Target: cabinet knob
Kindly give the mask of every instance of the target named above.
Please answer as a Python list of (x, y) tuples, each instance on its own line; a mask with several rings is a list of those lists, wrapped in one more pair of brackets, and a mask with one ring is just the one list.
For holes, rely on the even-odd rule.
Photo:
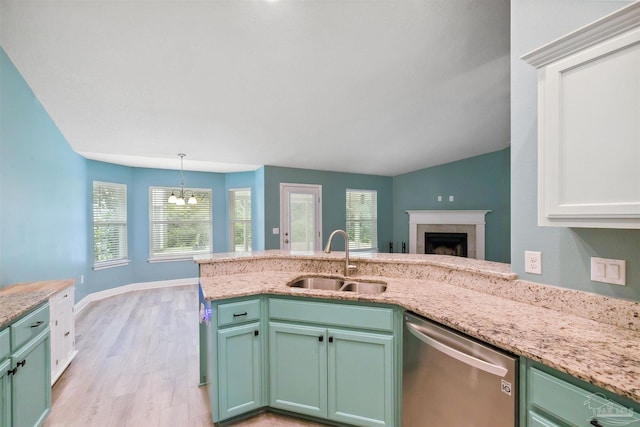
[(596, 427), (603, 427), (597, 420), (596, 418), (595, 418), (590, 421), (590, 424)]
[(318, 338), (319, 342), (323, 342), (324, 340), (324, 336), (319, 336)]
[(67, 331), (66, 333), (64, 333), (65, 338), (67, 336), (69, 336), (70, 332), (71, 331)]
[(248, 313), (247, 312), (244, 312), (240, 313), (234, 313), (233, 316), (234, 318), (238, 317), (247, 316)]
[(17, 361), (17, 366), (20, 367), (24, 367), (26, 364), (26, 359), (24, 359), (22, 360), (18, 362)]
[(259, 331), (257, 330), (254, 331), (254, 336), (259, 336)]
[(329, 342), (332, 343), (333, 343), (334, 339), (331, 335), (329, 338)]
[(43, 321), (38, 321), (36, 322), (29, 327), (33, 328), (36, 328), (40, 326), (45, 322)]
[(7, 372), (7, 376), (15, 375), (17, 371), (17, 367), (16, 367), (12, 369), (9, 369)]

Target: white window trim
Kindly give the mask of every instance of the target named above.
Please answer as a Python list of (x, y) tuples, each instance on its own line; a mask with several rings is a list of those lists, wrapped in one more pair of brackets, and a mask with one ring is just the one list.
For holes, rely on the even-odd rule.
[(120, 260), (109, 261), (95, 262), (93, 268), (96, 271), (101, 270), (118, 267), (124, 266), (128, 265), (131, 261), (130, 259), (118, 259)]

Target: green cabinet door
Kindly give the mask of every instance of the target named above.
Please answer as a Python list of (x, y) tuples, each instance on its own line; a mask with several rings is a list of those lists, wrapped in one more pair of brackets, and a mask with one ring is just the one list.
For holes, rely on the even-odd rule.
[(7, 373), (11, 367), (11, 359), (7, 359), (0, 363), (0, 427), (11, 427), (11, 400), (10, 377)]
[(318, 417), (327, 418), (327, 345), (326, 328), (293, 325), (274, 322), (269, 322), (269, 329), (270, 406), (276, 408)]
[(263, 406), (262, 391), (262, 348), (260, 330), (260, 324), (257, 322), (241, 326), (229, 328), (218, 331), (218, 376), (219, 384), (218, 395), (219, 415), (218, 419), (222, 420), (245, 413)]
[(18, 427), (41, 426), (50, 410), (51, 402), (50, 337), (48, 327), (11, 355), (12, 368), (17, 368), (16, 374), (11, 375), (11, 385), (12, 425)]
[(361, 426), (390, 426), (394, 425), (393, 337), (389, 335), (341, 330), (328, 329), (328, 418), (340, 422)]

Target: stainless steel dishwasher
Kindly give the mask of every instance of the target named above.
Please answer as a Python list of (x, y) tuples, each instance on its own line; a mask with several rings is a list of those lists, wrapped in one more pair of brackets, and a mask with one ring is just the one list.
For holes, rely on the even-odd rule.
[(517, 425), (518, 384), (517, 357), (491, 347), (414, 314), (405, 314), (403, 345), (403, 370), (402, 427), (513, 427)]

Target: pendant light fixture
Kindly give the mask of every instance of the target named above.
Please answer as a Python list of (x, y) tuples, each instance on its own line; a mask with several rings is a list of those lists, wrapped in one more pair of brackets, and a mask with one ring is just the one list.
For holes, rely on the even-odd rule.
[[(187, 155), (183, 153), (179, 153), (178, 156), (180, 157), (181, 161), (180, 175), (181, 179), (180, 189), (178, 190), (176, 189), (172, 190), (171, 194), (167, 201), (167, 202), (171, 204), (175, 204), (179, 206), (184, 206), (185, 204), (194, 205), (198, 203), (194, 193), (192, 190), (184, 190), (183, 158)], [(185, 202), (185, 198), (188, 200)]]

